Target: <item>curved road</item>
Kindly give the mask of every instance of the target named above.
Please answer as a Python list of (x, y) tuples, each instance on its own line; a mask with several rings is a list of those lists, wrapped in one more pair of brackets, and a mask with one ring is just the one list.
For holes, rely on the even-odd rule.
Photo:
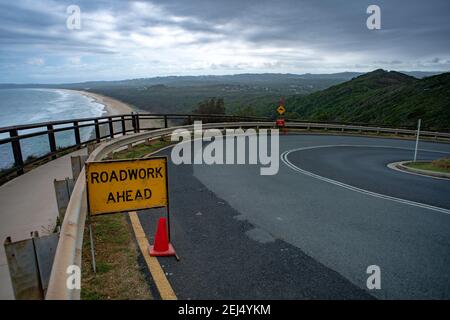
[[(343, 136), (305, 135), (280, 136), (280, 170), (276, 176), (260, 176), (257, 165), (170, 165), (169, 172), (172, 221), (172, 241), (181, 258), (180, 262), (166, 258), (160, 260), (177, 295), (181, 298), (240, 298), (283, 299), (348, 298), (353, 299), (382, 298), (450, 298), (450, 181), (414, 175), (389, 169), (387, 163), (413, 158), (414, 142), (401, 140)], [(420, 142), (418, 159), (433, 159), (450, 155), (450, 145)], [(366, 286), (368, 265), (378, 265), (381, 270), (381, 290), (368, 290)], [(151, 211), (139, 213), (140, 219), (151, 241), (158, 213)], [(163, 152), (170, 156), (170, 149)]]

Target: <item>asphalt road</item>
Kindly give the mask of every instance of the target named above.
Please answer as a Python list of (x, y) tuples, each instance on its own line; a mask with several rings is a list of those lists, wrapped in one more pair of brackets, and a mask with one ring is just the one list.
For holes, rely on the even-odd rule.
[[(306, 135), (280, 136), (280, 151), (289, 165), (281, 161), (278, 175), (261, 177), (258, 165), (174, 165), (169, 161), (169, 179), (171, 208), (172, 242), (181, 258), (179, 262), (172, 258), (159, 259), (178, 297), (186, 299), (341, 299), (450, 298), (450, 182), (401, 172), (387, 168), (387, 163), (411, 159), (413, 153), (414, 142), (401, 140), (340, 136)], [(442, 157), (447, 154), (430, 151), (450, 152), (450, 145), (421, 142), (420, 146), (419, 159), (432, 159)], [(141, 212), (139, 217), (151, 242), (160, 209)], [(378, 265), (381, 270), (381, 290), (368, 290), (366, 286), (368, 265)], [(308, 147), (318, 147), (313, 149), (295, 150)], [(163, 153), (170, 155), (169, 149)]]

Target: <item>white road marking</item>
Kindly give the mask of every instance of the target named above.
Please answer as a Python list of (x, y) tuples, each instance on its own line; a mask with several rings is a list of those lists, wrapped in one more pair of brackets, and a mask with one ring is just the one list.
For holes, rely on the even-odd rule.
[[(340, 147), (362, 147), (385, 148), (390, 148), (408, 150), (412, 150), (414, 149), (407, 148), (387, 146), (383, 146), (375, 145), (377, 146), (365, 145), (323, 145), (321, 146), (316, 146), (299, 148), (286, 151), (281, 154), (281, 160), (289, 167), (295, 171), (299, 172), (303, 174), (325, 182), (345, 188), (356, 192), (375, 197), (404, 204), (434, 211), (439, 212), (450, 215), (450, 210), (417, 202), (412, 201), (403, 199), (381, 194), (360, 188), (327, 178), (302, 169), (296, 166), (288, 160), (287, 156), (292, 152), (308, 150), (321, 148)], [(446, 154), (450, 154), (450, 152), (431, 150), (421, 149), (418, 151), (433, 152)]]

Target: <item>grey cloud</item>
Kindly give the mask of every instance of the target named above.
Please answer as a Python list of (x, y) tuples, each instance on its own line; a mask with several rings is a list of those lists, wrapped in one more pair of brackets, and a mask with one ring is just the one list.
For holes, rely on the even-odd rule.
[[(132, 11), (137, 1), (40, 0), (32, 1), (0, 2), (0, 61), (7, 60), (11, 66), (15, 55), (25, 60), (27, 53), (31, 56), (87, 54), (100, 58), (104, 55), (125, 57), (146, 47), (145, 36), (150, 37), (149, 28), (159, 27), (182, 31), (179, 39), (171, 39), (171, 34), (166, 35), (166, 41), (174, 40), (173, 48), (170, 43), (164, 57), (152, 56), (147, 61), (162, 60), (157, 65), (164, 65), (173, 54), (173, 60), (179, 60), (178, 54), (196, 63), (185, 70), (196, 69), (202, 57), (194, 57), (188, 49), (198, 45), (226, 51), (224, 55), (234, 56), (234, 61), (205, 61), (213, 70), (252, 70), (251, 58), (259, 59), (258, 64), (261, 69), (288, 71), (308, 67), (314, 69), (325, 65), (339, 69), (417, 66), (425, 68), (447, 66), (450, 52), (448, 16), (450, 12), (450, 0), (430, 0), (425, 2), (420, 0), (303, 0), (230, 0), (226, 1), (208, 0), (157, 0), (144, 2), (158, 6), (155, 10)], [(78, 4), (82, 11), (82, 31), (69, 32), (65, 26), (67, 15), (64, 9), (71, 4)], [(366, 28), (366, 8), (374, 2), (381, 7), (382, 30), (371, 31)], [(241, 62), (239, 52), (233, 54), (233, 45), (247, 51)], [(102, 14), (110, 14), (114, 22), (101, 22)], [(135, 34), (144, 37), (141, 41), (132, 40)], [(279, 48), (279, 52), (272, 49)]]
[[(230, 0), (226, 1), (202, 0), (159, 0), (151, 2), (158, 4), (174, 15), (185, 17), (194, 17), (196, 21), (189, 20), (176, 22), (167, 20), (166, 17), (126, 17), (128, 9), (127, 3), (122, 1), (103, 2), (81, 1), (82, 12), (91, 12), (97, 10), (110, 11), (119, 18), (116, 30), (125, 34), (135, 31), (137, 27), (154, 26), (177, 26), (189, 32), (201, 32), (207, 34), (243, 40), (258, 46), (264, 45), (283, 46), (307, 46), (314, 48), (339, 52), (354, 51), (383, 51), (423, 55), (435, 48), (441, 51), (450, 51), (450, 42), (443, 40), (448, 36), (450, 29), (446, 20), (450, 11), (450, 2), (443, 0), (427, 1), (377, 1), (382, 11), (382, 31), (369, 31), (365, 26), (366, 15), (365, 10), (372, 1), (337, 1), (333, 0), (319, 1), (313, 0), (269, 1)], [(15, 10), (13, 5), (5, 5), (3, 24), (13, 25), (22, 22), (36, 30), (66, 23), (60, 15), (39, 13), (22, 8)], [(37, 36), (32, 35), (28, 37), (16, 34), (14, 36), (28, 41)], [(211, 37), (201, 37), (198, 42), (212, 42)], [(94, 47), (102, 44), (97, 41), (85, 41)], [(426, 46), (416, 46), (420, 42)], [(7, 38), (4, 34), (1, 39)]]
[[(448, 17), (450, 13), (450, 2), (446, 0), (423, 1), (417, 0), (379, 0), (375, 2), (381, 7), (382, 23), (382, 31), (369, 31), (364, 24), (367, 18), (366, 9), (374, 1), (341, 1), (331, 0), (321, 1), (313, 0), (279, 1), (262, 1), (234, 0), (226, 1), (194, 0), (190, 1), (160, 0), (159, 3), (177, 14), (184, 14), (196, 17), (200, 20), (212, 24), (234, 22), (236, 26), (230, 35), (243, 38), (256, 45), (267, 43), (272, 43), (276, 45), (286, 45), (307, 44), (312, 47), (342, 51), (380, 51), (385, 50), (402, 54), (412, 55), (416, 53), (421, 56), (436, 48), (440, 50), (450, 51), (450, 42), (444, 40), (450, 32)], [(248, 28), (253, 32), (246, 32)], [(421, 42), (427, 45), (421, 46)]]

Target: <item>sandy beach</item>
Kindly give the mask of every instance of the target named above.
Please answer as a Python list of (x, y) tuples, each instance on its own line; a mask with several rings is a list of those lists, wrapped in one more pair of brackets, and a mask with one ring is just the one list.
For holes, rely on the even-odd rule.
[(138, 111), (134, 107), (128, 104), (110, 97), (99, 94), (86, 91), (79, 90), (63, 89), (66, 91), (76, 92), (83, 95), (93, 99), (96, 102), (101, 104), (105, 106), (106, 115), (110, 115), (129, 114), (132, 112)]
[[(105, 112), (104, 116), (113, 116), (118, 115), (129, 114), (133, 112), (141, 113), (137, 108), (131, 105), (108, 96), (103, 95), (86, 91), (79, 90), (63, 89), (66, 91), (76, 92), (92, 99), (96, 102), (101, 104), (105, 106)], [(147, 119), (145, 120), (140, 120), (140, 124), (141, 128), (160, 128), (164, 127), (164, 120), (155, 120)], [(118, 122), (115, 125), (115, 130), (120, 130)], [(127, 129), (131, 129), (131, 124), (127, 122)], [(102, 131), (102, 135), (104, 134)]]

